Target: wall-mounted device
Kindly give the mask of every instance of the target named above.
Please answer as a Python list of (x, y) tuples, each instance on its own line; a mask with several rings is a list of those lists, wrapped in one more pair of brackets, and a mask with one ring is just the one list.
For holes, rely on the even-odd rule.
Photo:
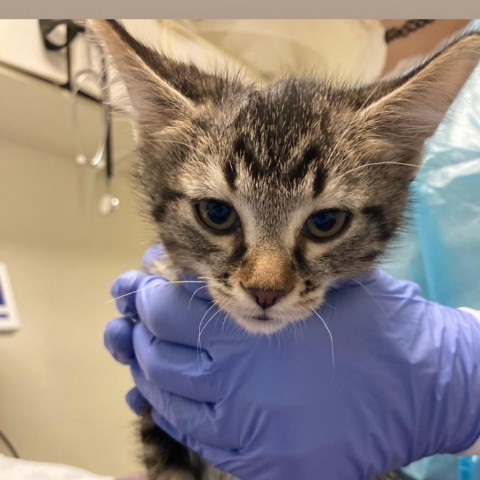
[(20, 326), (20, 323), (13, 293), (6, 265), (4, 263), (0, 263), (0, 333), (5, 332), (10, 332), (18, 330)]

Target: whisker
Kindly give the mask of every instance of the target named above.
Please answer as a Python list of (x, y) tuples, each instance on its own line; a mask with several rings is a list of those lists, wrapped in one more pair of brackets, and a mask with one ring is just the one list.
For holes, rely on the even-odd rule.
[(294, 322), (291, 324), (294, 336), (295, 342), (297, 344), (298, 344), (299, 338), (298, 339), (297, 323), (300, 323), (298, 322)]
[(205, 329), (215, 316), (219, 314), (222, 310), (220, 309), (215, 312), (204, 325), (199, 332), (199, 342), (201, 339), (201, 335)]
[(226, 316), (226, 312), (224, 311), (222, 306), (218, 306), (220, 302), (216, 302), (213, 306), (217, 305), (219, 308), (208, 320), (203, 326), (203, 327), (200, 326), (202, 322), (200, 323), (199, 327), (199, 331), (197, 343), (197, 352), (200, 352), (200, 356), (202, 356), (201, 336), (203, 332), (206, 328), (211, 322), (219, 313), (223, 313), (225, 314), (224, 318), (224, 322), (225, 322)]
[(385, 313), (386, 312), (382, 304), (378, 301), (376, 297), (372, 292), (371, 290), (370, 290), (364, 285), (359, 281), (357, 279), (353, 278), (352, 280), (356, 283), (362, 288), (363, 288), (368, 295), (373, 299), (379, 308), (383, 312)]
[(301, 321), (299, 322), (295, 322), (298, 324), (298, 328), (300, 332), (301, 338), (304, 338), (305, 337), (303, 327), (303, 322)]
[(208, 288), (208, 285), (204, 285), (195, 290), (192, 295), (189, 301), (188, 308), (188, 310), (190, 310), (191, 304), (194, 297), (197, 292), (205, 288)]
[(199, 325), (198, 329), (199, 333), (197, 341), (197, 359), (198, 357), (199, 353), (202, 358), (204, 356), (203, 355), (201, 351), (201, 343), (200, 338), (202, 330), (202, 324), (205, 318), (210, 311), (212, 309), (220, 302), (216, 301), (207, 309), (202, 318), (199, 324)]
[(151, 285), (148, 285), (140, 289), (121, 295), (117, 297), (113, 298), (106, 302), (108, 304), (113, 302), (117, 300), (150, 288), (158, 286), (163, 286), (169, 284), (174, 284), (195, 283), (205, 283), (202, 281), (167, 281), (163, 284), (155, 283)]
[(222, 324), (222, 332), (226, 331), (225, 330), (225, 323), (227, 319), (228, 314), (225, 310), (224, 315), (224, 316)]
[[(420, 166), (417, 164), (413, 164), (402, 162), (387, 161), (383, 162), (378, 162), (370, 163), (358, 166), (345, 172), (337, 177), (336, 176), (336, 180), (337, 180), (354, 171), (364, 168), (372, 166), (391, 164), (394, 165), (406, 166), (418, 168)], [(429, 168), (427, 167), (422, 167), (425, 168)]]
[(322, 321), (322, 322), (324, 326), (327, 331), (330, 338), (331, 348), (332, 369), (333, 374), (335, 371), (335, 363), (334, 346), (333, 337), (329, 328), (328, 327), (327, 323), (325, 321), (319, 313), (313, 309), (310, 310)]
[(274, 334), (274, 336), (277, 342), (277, 348), (279, 349), (281, 348), (280, 337), (278, 330), (277, 330), (273, 332)]

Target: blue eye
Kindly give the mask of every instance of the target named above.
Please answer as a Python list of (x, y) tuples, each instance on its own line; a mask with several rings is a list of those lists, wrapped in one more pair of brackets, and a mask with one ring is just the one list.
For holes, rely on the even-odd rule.
[(234, 209), (226, 203), (216, 200), (203, 200), (197, 203), (197, 211), (200, 218), (206, 225), (212, 229), (223, 232), (232, 231), (239, 225), (239, 219), (238, 215)]
[(326, 210), (324, 211), (318, 212), (309, 217), (305, 223), (304, 230), (307, 235), (314, 240), (318, 240), (327, 239), (336, 235), (341, 232), (348, 222), (349, 216), (347, 212), (339, 210)]

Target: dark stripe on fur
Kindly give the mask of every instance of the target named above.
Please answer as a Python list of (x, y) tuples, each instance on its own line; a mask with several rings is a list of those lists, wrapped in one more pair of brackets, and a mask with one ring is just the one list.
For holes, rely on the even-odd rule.
[(316, 170), (313, 185), (313, 191), (314, 197), (318, 196), (324, 190), (326, 182), (327, 172), (325, 168), (323, 166), (319, 165)]
[(243, 236), (242, 234), (242, 239), (240, 240), (238, 245), (236, 249), (232, 255), (230, 257), (228, 263), (230, 266), (234, 266), (243, 260), (243, 258), (247, 250), (247, 248), (244, 242)]
[(152, 215), (154, 219), (158, 222), (162, 221), (165, 215), (167, 207), (173, 202), (175, 202), (182, 198), (185, 198), (185, 195), (182, 193), (168, 188), (164, 188), (166, 189), (162, 190), (160, 202), (152, 207)]
[(256, 179), (260, 177), (264, 170), (262, 166), (257, 160), (254, 155), (253, 150), (248, 143), (246, 137), (240, 136), (236, 141), (234, 147), (234, 151), (240, 159), (242, 159), (252, 176), (252, 178)]
[(291, 169), (288, 176), (292, 183), (294, 182), (303, 180), (310, 170), (316, 170), (313, 188), (313, 193), (316, 197), (323, 189), (325, 181), (325, 170), (320, 166), (315, 168), (314, 164), (318, 162), (320, 155), (320, 150), (318, 146), (314, 145), (305, 150), (302, 158), (297, 165), (295, 165), (293, 169)]
[(374, 250), (358, 257), (358, 260), (361, 261), (369, 262), (375, 260), (381, 253), (380, 251), (376, 250)]
[(224, 167), (224, 175), (227, 182), (232, 191), (236, 191), (236, 187), (235, 183), (237, 176), (237, 171), (235, 163), (231, 160), (230, 160), (228, 161), (227, 161)]
[(304, 153), (302, 161), (303, 169), (301, 173), (303, 177), (305, 176), (312, 165), (317, 164), (315, 169), (315, 175), (313, 183), (313, 193), (314, 197), (318, 196), (323, 190), (325, 185), (326, 176), (326, 172), (325, 168), (318, 164), (321, 152), (318, 146), (315, 145), (308, 148)]
[(310, 280), (306, 280), (304, 286), (304, 287), (300, 293), (300, 296), (304, 296), (310, 293), (318, 288), (318, 285), (316, 285)]
[(301, 246), (297, 245), (294, 250), (294, 258), (299, 269), (299, 270), (304, 271), (308, 271), (307, 261), (306, 260), (303, 254)]
[(393, 233), (389, 227), (385, 216), (383, 208), (380, 206), (368, 206), (363, 209), (363, 213), (374, 223), (377, 225), (379, 232), (380, 236), (380, 240), (385, 241), (391, 237)]

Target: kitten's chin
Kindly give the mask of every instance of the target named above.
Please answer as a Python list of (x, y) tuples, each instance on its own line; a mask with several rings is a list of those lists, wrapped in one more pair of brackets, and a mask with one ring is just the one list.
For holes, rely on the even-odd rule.
[(256, 335), (269, 335), (277, 332), (283, 329), (288, 325), (292, 323), (291, 321), (280, 320), (272, 318), (264, 319), (258, 319), (254, 317), (235, 317), (235, 321), (246, 331), (251, 334)]
[(310, 315), (307, 313), (291, 313), (288, 315), (280, 315), (266, 312), (259, 315), (247, 315), (231, 314), (235, 322), (247, 332), (254, 335), (270, 335), (278, 332), (287, 327), (303, 320)]

